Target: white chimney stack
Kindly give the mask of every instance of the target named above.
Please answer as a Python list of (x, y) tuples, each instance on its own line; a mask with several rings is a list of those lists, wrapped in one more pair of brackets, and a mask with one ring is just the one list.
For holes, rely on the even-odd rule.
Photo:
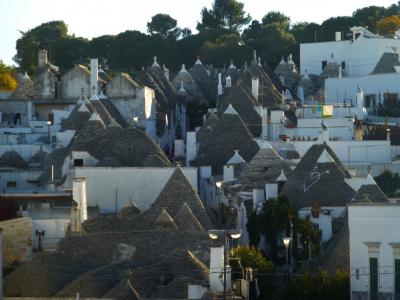
[(335, 41), (341, 41), (341, 32), (335, 32)]
[(234, 180), (234, 166), (225, 165), (223, 168), (223, 181), (225, 182), (229, 182)]
[(47, 50), (39, 50), (38, 53), (38, 67), (41, 68), (45, 67), (47, 65), (48, 61), (47, 54)]
[(98, 60), (97, 58), (93, 58), (90, 60), (91, 68), (91, 81), (90, 79), (91, 87), (91, 96), (96, 96), (99, 94), (98, 87)]
[(223, 89), (221, 79), (221, 73), (218, 73), (218, 96), (221, 96), (223, 93)]
[(340, 64), (339, 68), (338, 72), (339, 70), (338, 78), (342, 78), (342, 67)]
[(277, 198), (278, 194), (278, 184), (274, 183), (268, 183), (265, 185), (266, 199), (267, 200), (274, 198)]
[(213, 291), (218, 292), (222, 292), (223, 290), (223, 283), (221, 279), (221, 275), (223, 271), (224, 259), (224, 246), (220, 247), (211, 247), (210, 250), (210, 272), (209, 277), (210, 289)]
[(80, 212), (80, 221), (83, 222), (87, 220), (88, 219), (87, 214), (87, 203), (86, 182), (86, 178), (80, 177), (75, 177), (73, 180), (73, 200), (74, 200), (78, 203), (78, 207)]
[(268, 135), (268, 110), (266, 108), (262, 108), (261, 112), (262, 124), (262, 137), (263, 139), (267, 139)]
[(186, 142), (186, 165), (188, 166), (191, 164), (188, 162), (196, 160), (197, 156), (197, 149), (196, 136), (196, 132), (192, 131), (188, 132), (187, 131)]
[(231, 77), (228, 75), (226, 78), (226, 83), (225, 87), (227, 88), (231, 87)]
[(259, 94), (259, 79), (257, 78), (252, 78), (252, 93), (254, 97), (258, 100)]

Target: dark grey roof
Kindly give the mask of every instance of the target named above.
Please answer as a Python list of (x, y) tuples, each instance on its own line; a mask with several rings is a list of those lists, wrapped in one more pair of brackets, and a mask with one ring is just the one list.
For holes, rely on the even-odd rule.
[(395, 66), (400, 66), (400, 64), (398, 54), (391, 52), (384, 52), (377, 64), (372, 72), (372, 74), (391, 73), (396, 73)]
[(367, 204), (382, 203), (389, 203), (388, 199), (384, 193), (377, 184), (363, 184), (354, 196), (352, 203), (363, 203)]
[(225, 112), (230, 103), (234, 109), (235, 109), (242, 119), (254, 137), (260, 136), (261, 132), (261, 123), (262, 123), (260, 114), (255, 110), (254, 106), (262, 106), (254, 97), (249, 90), (247, 90), (243, 84), (235, 84), (230, 88), (225, 88), (224, 95), (218, 103), (217, 109), (221, 113)]
[(117, 158), (113, 157), (105, 157), (99, 161), (96, 166), (101, 167), (120, 167), (124, 166)]
[[(345, 178), (350, 178), (350, 175), (338, 158), (328, 145), (325, 143), (323, 144), (315, 144), (307, 151), (298, 164), (292, 174), (288, 177), (286, 182), (282, 189), (281, 194), (286, 195), (296, 208), (311, 207), (316, 201), (322, 206), (341, 207), (348, 205), (356, 192), (345, 182)], [(328, 162), (318, 162), (319, 158), (323, 154), (325, 150), (334, 161)]]
[(216, 114), (212, 112), (211, 112), (207, 114), (207, 116), (206, 120), (203, 124), (198, 131), (196, 135), (197, 140), (201, 140), (207, 137), (210, 132), (213, 131), (213, 128), (218, 125), (219, 120)]
[(28, 168), (28, 165), (26, 161), (22, 158), (18, 152), (14, 151), (5, 151), (2, 156), (1, 154), (0, 161), (0, 168), (13, 168), (24, 169)]
[(286, 177), (290, 175), (292, 171), (288, 163), (283, 160), (272, 148), (267, 148), (265, 149), (260, 149), (257, 153), (251, 160), (244, 168), (239, 176), (238, 181), (241, 185), (240, 190), (245, 191), (253, 191), (253, 189), (264, 189), (266, 183), (277, 183), (277, 180), (283, 170)]
[(265, 107), (276, 107), (282, 102), (282, 98), (281, 94), (270, 77), (264, 70), (262, 67), (254, 64), (245, 69), (241, 72), (240, 77), (246, 86), (251, 90), (251, 82), (252, 78), (259, 78), (259, 102)]
[(207, 72), (207, 71), (204, 65), (196, 63), (193, 66), (189, 71), (189, 72), (192, 77), (196, 82), (198, 87), (202, 92), (208, 102), (214, 103), (216, 99), (217, 91), (217, 87)]
[(234, 114), (224, 113), (218, 117), (218, 123), (213, 126), (210, 130), (204, 130), (200, 136), (197, 136), (197, 144), (199, 145), (198, 162), (199, 166), (211, 166), (213, 174), (222, 174), (223, 167), (234, 154), (234, 150), (239, 150), (239, 154), (248, 162), (258, 152), (259, 148), (252, 135), (238, 114)]
[[(170, 167), (171, 163), (157, 144), (141, 130), (134, 128), (129, 128), (123, 129), (119, 127), (111, 127), (105, 128), (101, 121), (88, 121), (83, 128), (74, 138), (70, 145), (66, 148), (56, 149), (51, 155), (44, 168), (44, 171), (41, 177), (41, 182), (46, 182), (50, 180), (51, 169), (51, 165), (54, 164), (55, 174), (55, 181), (61, 181), (62, 166), (67, 155), (72, 151), (85, 151), (100, 161), (113, 157), (114, 161), (119, 161), (123, 166), (132, 167), (145, 167), (149, 166), (158, 167)], [(151, 161), (144, 159), (150, 155), (152, 157)]]
[[(56, 253), (35, 255), (33, 259), (7, 276), (4, 281), (4, 292), (5, 296), (40, 297), (50, 297), (55, 296), (74, 297), (78, 291), (83, 297), (98, 297), (113, 296), (119, 299), (157, 298), (169, 299), (174, 298), (184, 299), (187, 295), (187, 284), (199, 284), (208, 285), (208, 271), (206, 266), (209, 261), (209, 247), (216, 246), (215, 242), (209, 239), (206, 231), (193, 229), (189, 232), (181, 229), (160, 227), (154, 225), (154, 219), (149, 218), (149, 212), (140, 214), (136, 212), (131, 215), (107, 216), (101, 216), (87, 221), (83, 224), (84, 232), (82, 236), (71, 236), (61, 241)], [(195, 207), (190, 207), (193, 212)]]
[(49, 157), (49, 153), (46, 152), (41, 149), (39, 151), (35, 153), (36, 154), (32, 156), (28, 163), (31, 166), (38, 166), (42, 167), (48, 158)]
[[(212, 224), (209, 218), (202, 202), (197, 193), (193, 188), (184, 175), (181, 169), (177, 168), (171, 176), (167, 183), (151, 207), (146, 213), (149, 218), (154, 219), (158, 217), (161, 212), (165, 209), (177, 223), (181, 225), (180, 228), (184, 229), (185, 224), (185, 220), (190, 222), (187, 226), (195, 227), (191, 219), (184, 215), (187, 214), (181, 209), (184, 205), (188, 206), (195, 217), (201, 225), (202, 228), (208, 229), (212, 229)], [(180, 216), (181, 220), (177, 220), (178, 216)]]
[(120, 112), (112, 102), (110, 99), (100, 99), (100, 101), (114, 120), (123, 128), (125, 128), (129, 125), (121, 114)]

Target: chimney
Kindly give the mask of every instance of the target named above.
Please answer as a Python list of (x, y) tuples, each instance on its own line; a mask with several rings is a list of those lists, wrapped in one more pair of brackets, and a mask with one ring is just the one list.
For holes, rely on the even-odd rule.
[(257, 78), (252, 78), (252, 93), (254, 97), (258, 100), (259, 94), (259, 79)]
[(169, 79), (169, 70), (165, 65), (164, 63), (163, 66), (164, 74), (168, 81), (169, 81), (170, 77)]
[(261, 114), (262, 122), (262, 139), (267, 139), (268, 135), (268, 110), (266, 108), (262, 108)]
[(197, 149), (196, 136), (196, 132), (192, 131), (188, 132), (187, 131), (186, 142), (186, 165), (188, 166), (190, 165), (189, 162), (192, 161), (196, 160), (197, 156)]
[(218, 96), (221, 96), (223, 93), (223, 89), (221, 79), (221, 73), (218, 73)]
[(226, 83), (225, 87), (228, 88), (232, 87), (231, 86), (231, 77), (228, 75), (226, 78)]
[(223, 272), (224, 256), (224, 246), (220, 247), (211, 247), (210, 250), (210, 268), (209, 277), (210, 289), (213, 291), (218, 292), (222, 292), (223, 290), (223, 283), (220, 277), (222, 272)]
[(342, 67), (340, 64), (339, 68), (338, 72), (339, 70), (338, 78), (342, 78)]
[(234, 180), (234, 166), (225, 165), (223, 168), (223, 181), (225, 182), (229, 182)]
[(335, 41), (341, 41), (341, 32), (335, 32)]
[(82, 228), (81, 219), (80, 221), (81, 216), (80, 209), (77, 207), (73, 207), (72, 209), (71, 207), (70, 226), (70, 233), (73, 235), (81, 234), (82, 230)]
[(90, 79), (91, 89), (91, 97), (96, 96), (96, 98), (99, 93), (98, 92), (98, 60), (97, 58), (93, 58), (90, 60), (91, 70), (91, 75)]
[(277, 198), (278, 194), (278, 184), (274, 183), (268, 183), (265, 185), (266, 199), (267, 200), (274, 198)]
[(38, 67), (41, 68), (45, 67), (48, 63), (47, 52), (47, 50), (46, 50), (42, 49), (44, 50), (39, 50), (38, 53)]
[(80, 211), (80, 221), (83, 222), (87, 220), (88, 219), (87, 214), (87, 203), (86, 182), (86, 178), (80, 177), (76, 177), (74, 178), (73, 179), (73, 200), (78, 203), (78, 207)]

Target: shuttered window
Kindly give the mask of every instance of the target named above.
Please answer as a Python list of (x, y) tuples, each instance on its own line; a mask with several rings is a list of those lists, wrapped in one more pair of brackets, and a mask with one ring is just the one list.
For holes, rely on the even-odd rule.
[(378, 259), (376, 258), (370, 257), (369, 262), (370, 260), (370, 266), (369, 270), (370, 276), (370, 300), (378, 300)]

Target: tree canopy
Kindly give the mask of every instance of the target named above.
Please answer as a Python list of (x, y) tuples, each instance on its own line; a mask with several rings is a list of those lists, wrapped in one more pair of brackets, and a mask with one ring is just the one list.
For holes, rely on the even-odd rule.
[(211, 9), (203, 8), (201, 12), (201, 22), (197, 24), (197, 29), (200, 33), (209, 31), (232, 32), (238, 32), (243, 26), (247, 24), (251, 21), (251, 16), (244, 11), (244, 4), (235, 0), (214, 0), (214, 2)]
[[(371, 6), (358, 9), (349, 17), (340, 16), (329, 18), (320, 24), (303, 22), (293, 24), (289, 17), (277, 11), (266, 12), (262, 20), (254, 20), (245, 12), (243, 3), (236, 0), (214, 0), (212, 6), (201, 10), (201, 20), (197, 25), (198, 33), (194, 34), (187, 28), (180, 29), (176, 20), (167, 14), (159, 13), (152, 17), (147, 24), (148, 32), (144, 33), (134, 30), (127, 30), (116, 35), (103, 35), (90, 40), (69, 34), (67, 25), (62, 21), (53, 21), (42, 24), (21, 34), (16, 44), (17, 53), (13, 58), (21, 70), (33, 75), (37, 62), (37, 51), (45, 48), (48, 52), (49, 61), (59, 67), (62, 73), (77, 63), (87, 63), (90, 57), (98, 57), (104, 68), (108, 67), (114, 71), (134, 72), (151, 63), (155, 55), (172, 70), (178, 70), (181, 64), (192, 65), (199, 53), (203, 62), (218, 67), (226, 66), (232, 58), (238, 67), (250, 59), (252, 54), (249, 47), (257, 50), (257, 54), (272, 67), (279, 63), (281, 57), (292, 53), (294, 60), (299, 61), (299, 43), (334, 41), (335, 31), (341, 31), (344, 39), (350, 38), (350, 28), (356, 25), (367, 26), (369, 30), (385, 35), (394, 33), (399, 25), (399, 4), (394, 4), (388, 7)], [(244, 42), (247, 47), (238, 47), (238, 41)]]
[(12, 72), (12, 68), (6, 65), (0, 60), (0, 91), (14, 91), (17, 85), (16, 79), (13, 77)]

